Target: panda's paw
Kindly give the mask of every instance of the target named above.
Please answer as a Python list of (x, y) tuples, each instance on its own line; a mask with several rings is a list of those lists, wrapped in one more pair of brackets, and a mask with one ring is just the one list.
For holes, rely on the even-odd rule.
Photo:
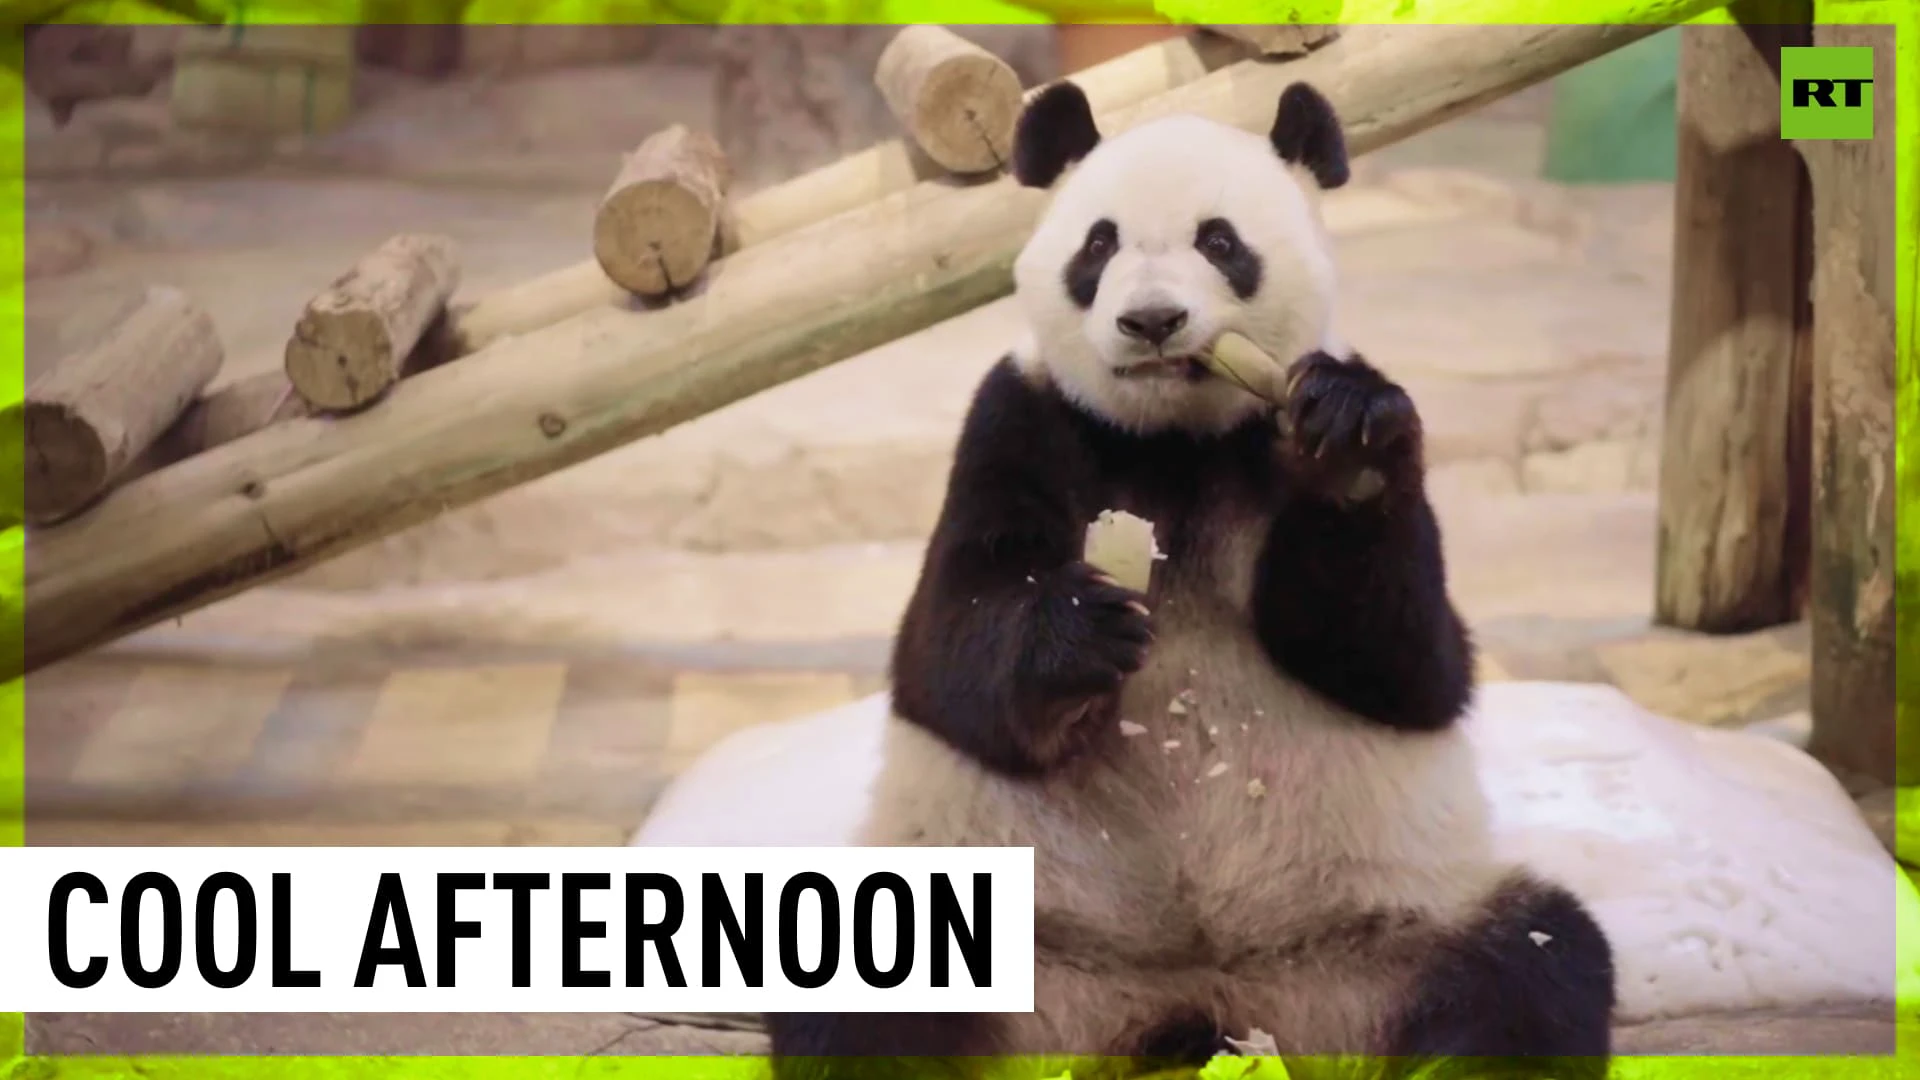
[(1349, 501), (1363, 501), (1418, 474), (1422, 425), (1409, 394), (1357, 355), (1343, 361), (1323, 352), (1314, 352), (1296, 362), (1288, 371), (1286, 405), (1283, 416), (1286, 447), (1296, 475), (1321, 492)]
[(1124, 679), (1141, 668), (1154, 638), (1152, 620), (1143, 595), (1117, 584), (1110, 576), (1085, 562), (1067, 564), (1042, 584), (1046, 592), (1028, 650), (1033, 691), (1055, 705), (1088, 701), (1117, 691)]

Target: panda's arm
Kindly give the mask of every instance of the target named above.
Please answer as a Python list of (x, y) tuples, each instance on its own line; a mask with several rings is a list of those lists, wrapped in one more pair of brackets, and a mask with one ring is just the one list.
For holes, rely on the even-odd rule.
[(989, 768), (1016, 776), (1041, 774), (1070, 754), (1083, 721), (1098, 712), (1143, 657), (1150, 633), (1141, 597), (1107, 581), (1080, 561), (1090, 512), (1086, 504), (1092, 468), (1087, 449), (1055, 396), (1003, 362), (982, 383), (963, 427), (943, 507), (896, 642), (891, 671), (895, 708), (903, 718), (926, 728)]
[(1343, 363), (1321, 355), (1303, 360), (1293, 373), (1289, 434), (1283, 447), (1288, 485), (1257, 566), (1252, 603), (1256, 632), (1277, 667), (1334, 702), (1366, 719), (1406, 730), (1437, 730), (1461, 715), (1471, 694), (1474, 646), (1448, 595), (1439, 524), (1425, 493), (1421, 425), (1406, 393), (1357, 357)]

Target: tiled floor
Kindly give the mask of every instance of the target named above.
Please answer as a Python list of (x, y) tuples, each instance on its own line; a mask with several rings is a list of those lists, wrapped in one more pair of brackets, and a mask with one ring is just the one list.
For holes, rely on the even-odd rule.
[[(28, 839), (34, 844), (614, 844), (624, 842), (669, 778), (721, 738), (751, 725), (815, 712), (880, 689), (876, 647), (840, 650), (844, 670), (817, 670), (833, 650), (812, 649), (814, 667), (766, 664), (766, 650), (711, 650), (703, 657), (432, 655), (288, 659), (95, 654), (32, 675), (26, 680)], [(1483, 675), (1500, 678), (1497, 662), (1488, 659)]]
[(79, 659), (28, 677), (27, 688), (28, 841), (37, 844), (515, 844), (621, 843), (669, 777), (718, 739), (747, 725), (815, 711), (872, 692), (882, 684), (876, 672), (681, 665), (643, 656), (430, 656), (291, 660), (181, 658), (103, 654)]

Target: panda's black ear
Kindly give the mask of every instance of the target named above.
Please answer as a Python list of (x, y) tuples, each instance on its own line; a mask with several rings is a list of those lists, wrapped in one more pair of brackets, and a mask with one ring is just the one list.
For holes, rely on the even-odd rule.
[(1014, 138), (1012, 173), (1023, 186), (1043, 189), (1050, 187), (1067, 168), (1090, 153), (1102, 141), (1087, 98), (1078, 85), (1063, 81), (1049, 87), (1038, 94), (1028, 103), (1017, 124)]
[(1329, 190), (1343, 186), (1350, 177), (1349, 161), (1342, 125), (1330, 102), (1308, 83), (1293, 83), (1282, 92), (1270, 138), (1280, 157), (1286, 162), (1308, 169), (1322, 189)]

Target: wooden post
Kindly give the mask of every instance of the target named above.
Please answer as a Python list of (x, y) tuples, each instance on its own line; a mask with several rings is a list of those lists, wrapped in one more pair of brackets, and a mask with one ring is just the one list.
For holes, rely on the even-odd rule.
[[(400, 382), (380, 407), (335, 420), (288, 420), (119, 489), (91, 513), (39, 537), (25, 551), (29, 669), (283, 576), (431, 517), (643, 438), (1004, 296), (1011, 290), (1011, 266), (1047, 199), (1004, 174), (991, 182), (962, 185), (931, 182), (738, 255), (694, 298), (653, 311), (598, 310)], [(1299, 79), (1322, 87), (1346, 124), (1351, 152), (1364, 154), (1644, 37), (1662, 24), (1653, 17), (1632, 24), (1360, 26), (1292, 64), (1241, 63), (1101, 120), (1104, 131), (1119, 131), (1170, 113), (1198, 113), (1249, 131), (1266, 132), (1283, 89)], [(1654, 13), (1683, 20), (1716, 0), (1677, 0)]]
[(1711, 632), (1743, 632), (1797, 620), (1803, 607), (1808, 559), (1809, 462), (1811, 214), (1809, 188), (1801, 158), (1780, 136), (1779, 49), (1812, 42), (1809, 27), (1796, 25), (1716, 26), (1684, 28), (1678, 93), (1679, 137), (1669, 361), (1659, 486), (1656, 619), (1667, 626)]
[(1814, 487), (1811, 626), (1813, 659), (1811, 752), (1837, 770), (1891, 784), (1920, 782), (1920, 770), (1912, 760), (1896, 763), (1894, 599), (1896, 274), (1895, 111), (1894, 35), (1890, 27), (1819, 26), (1814, 39), (1821, 46), (1869, 46), (1874, 50), (1874, 140), (1805, 141), (1798, 144), (1812, 171), (1816, 255), (1813, 285)]

